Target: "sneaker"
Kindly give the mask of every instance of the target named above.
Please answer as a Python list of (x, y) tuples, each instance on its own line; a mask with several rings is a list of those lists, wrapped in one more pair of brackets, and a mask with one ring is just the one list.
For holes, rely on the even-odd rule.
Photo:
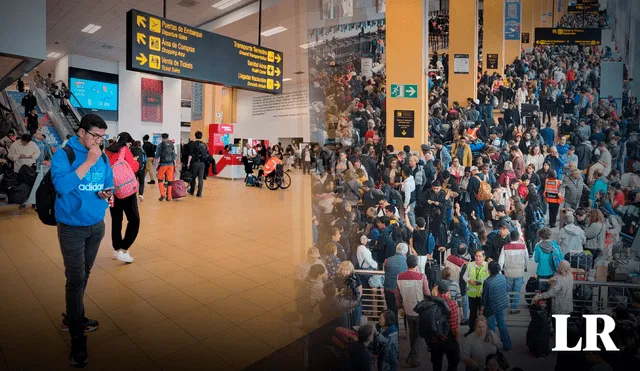
[(150, 184), (151, 185), (157, 183), (153, 180), (151, 180), (146, 184)]
[(513, 310), (512, 309), (511, 314), (516, 315), (518, 315), (520, 312), (520, 310), (515, 309), (517, 310)]
[(117, 260), (127, 263), (131, 263), (135, 260), (134, 259), (129, 253), (128, 250), (120, 250), (117, 257)]
[(467, 326), (469, 325), (469, 321), (467, 320), (465, 320), (461, 322), (460, 325), (461, 326)]
[(143, 195), (139, 195), (139, 201), (143, 201), (144, 199)]
[[(96, 320), (92, 320), (85, 317), (84, 316), (85, 328), (84, 332), (92, 332), (97, 330), (99, 326), (99, 322)], [(62, 315), (63, 319), (60, 327), (61, 331), (65, 332), (69, 332), (68, 319), (66, 313), (62, 313)]]
[(23, 204), (19, 206), (19, 210), (23, 210), (27, 207), (25, 206), (27, 205)]
[(120, 250), (114, 250), (113, 257), (112, 255), (112, 260), (117, 260), (118, 258), (118, 257)]
[(163, 201), (167, 198), (165, 196), (161, 196), (159, 199), (159, 201)]
[(172, 201), (172, 199), (167, 197), (166, 200), (168, 202)]
[(74, 367), (84, 367), (88, 361), (87, 348), (87, 337), (83, 335), (71, 338), (72, 348), (70, 355), (70, 365)]
[(199, 198), (202, 198), (202, 195), (200, 194), (196, 196)]

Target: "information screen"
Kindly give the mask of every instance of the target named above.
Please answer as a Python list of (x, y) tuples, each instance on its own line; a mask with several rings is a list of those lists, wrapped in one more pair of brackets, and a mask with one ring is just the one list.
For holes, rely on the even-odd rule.
[(111, 111), (118, 111), (118, 85), (116, 84), (91, 80), (75, 78), (71, 77), (70, 80), (70, 89), (76, 99), (72, 99), (71, 102), (77, 108), (79, 103), (81, 107), (87, 109)]
[(127, 69), (131, 70), (187, 80), (210, 83), (274, 94), (282, 93), (283, 56), (281, 52), (201, 30), (188, 25), (176, 22), (132, 9), (127, 14)]
[(598, 14), (599, 12), (599, 4), (578, 4), (574, 6), (568, 6), (568, 14), (576, 15), (577, 14)]
[(601, 44), (601, 29), (597, 28), (535, 28), (535, 44), (540, 45), (572, 45), (593, 46)]

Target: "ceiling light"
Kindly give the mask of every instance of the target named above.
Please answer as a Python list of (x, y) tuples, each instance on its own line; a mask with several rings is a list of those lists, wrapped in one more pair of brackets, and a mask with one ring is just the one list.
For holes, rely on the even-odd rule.
[(314, 46), (318, 44), (320, 42), (314, 41), (312, 42), (301, 45), (300, 44), (300, 48), (307, 49)]
[(240, 2), (242, 0), (223, 0), (211, 5), (215, 8), (221, 10), (225, 9), (231, 6)]
[(51, 53), (47, 54), (47, 57), (55, 59), (59, 58), (62, 54), (60, 53), (54, 52), (49, 52)]
[(291, 81), (293, 80), (290, 78), (284, 78), (282, 81), (284, 82)]
[(80, 31), (87, 33), (92, 34), (99, 30), (102, 26), (97, 25), (93, 24), (88, 24), (88, 25)]
[(287, 31), (287, 28), (280, 26), (274, 28), (261, 32), (261, 35), (266, 37), (274, 35), (282, 32)]

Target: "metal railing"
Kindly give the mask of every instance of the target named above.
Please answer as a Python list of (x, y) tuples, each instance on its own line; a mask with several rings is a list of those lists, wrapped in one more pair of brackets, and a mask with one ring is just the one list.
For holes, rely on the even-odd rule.
[(66, 118), (62, 113), (59, 105), (54, 105), (43, 88), (35, 87), (37, 88), (32, 89), (36, 98), (38, 106), (43, 113), (46, 113), (56, 129), (62, 141), (68, 135), (74, 136), (75, 134), (71, 126)]
[[(589, 294), (584, 298), (574, 298), (574, 311), (581, 311), (588, 310), (589, 313), (603, 313), (621, 302), (630, 303), (631, 291), (640, 291), (640, 284), (592, 281), (580, 281), (574, 280), (574, 293), (579, 290), (584, 291), (583, 287), (587, 287), (591, 289)], [(383, 288), (363, 288), (362, 301), (362, 315), (372, 322), (378, 321), (379, 315), (383, 310), (387, 309)], [(527, 327), (530, 321), (529, 308), (529, 303), (535, 294), (521, 291), (519, 292), (508, 292), (510, 300), (510, 305), (517, 298), (519, 302), (517, 308), (520, 312), (516, 314), (509, 313), (506, 320), (508, 327)], [(385, 271), (355, 270), (355, 273), (359, 275), (376, 276), (384, 276)], [(548, 280), (539, 280), (543, 284), (548, 283)]]
[(22, 112), (21, 107), (8, 95), (6, 91), (3, 90), (2, 93), (3, 100), (7, 103), (6, 105), (10, 108), (12, 112), (10, 113), (14, 121), (15, 127), (17, 130), (18, 134), (23, 134), (28, 132), (25, 122), (20, 112)]

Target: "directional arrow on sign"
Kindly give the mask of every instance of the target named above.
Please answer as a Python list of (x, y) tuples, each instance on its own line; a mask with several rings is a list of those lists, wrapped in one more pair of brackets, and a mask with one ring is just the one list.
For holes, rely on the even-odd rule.
[(408, 94), (409, 92), (409, 96), (414, 96), (417, 91), (412, 87), (414, 86), (409, 86), (409, 87), (405, 89)]
[(146, 45), (146, 35), (141, 33), (137, 33), (136, 38), (138, 44), (141, 44)]
[(145, 64), (147, 62), (147, 58), (146, 57), (143, 53), (139, 53), (139, 56), (136, 57), (136, 60), (139, 61), (141, 66)]
[(144, 28), (146, 28), (146, 19), (144, 16), (138, 15), (137, 14), (136, 21), (137, 26)]
[(281, 86), (279, 81), (276, 80), (274, 83), (274, 86), (276, 90), (281, 88), (279, 87)]
[(276, 63), (280, 63), (281, 61), (281, 56), (279, 54), (275, 54), (275, 59)]
[(281, 75), (281, 71), (277, 66), (275, 69), (275, 76), (279, 76)]
[(407, 133), (406, 130), (404, 130), (401, 132), (404, 137)]

